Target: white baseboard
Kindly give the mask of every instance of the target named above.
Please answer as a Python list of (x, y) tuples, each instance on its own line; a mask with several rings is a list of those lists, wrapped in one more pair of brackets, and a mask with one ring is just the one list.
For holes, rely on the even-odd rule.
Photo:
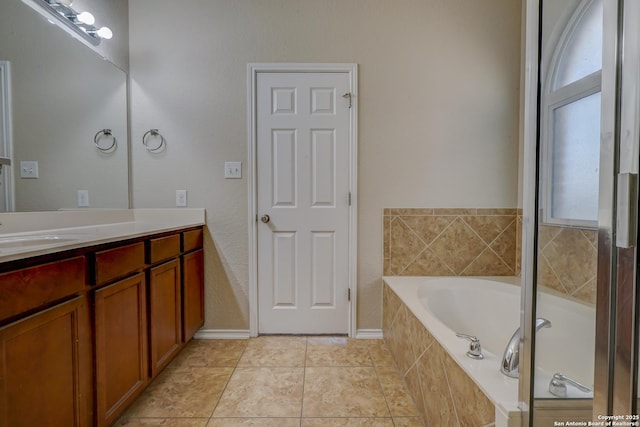
[(356, 338), (359, 339), (383, 339), (383, 330), (381, 329), (359, 329), (357, 330), (356, 331)]
[[(250, 330), (236, 330), (204, 329), (200, 329), (194, 336), (195, 339), (250, 339)], [(357, 329), (355, 339), (383, 339), (383, 333), (382, 329)]]
[(200, 329), (194, 336), (195, 339), (250, 339), (250, 334), (249, 330), (234, 330), (204, 329)]

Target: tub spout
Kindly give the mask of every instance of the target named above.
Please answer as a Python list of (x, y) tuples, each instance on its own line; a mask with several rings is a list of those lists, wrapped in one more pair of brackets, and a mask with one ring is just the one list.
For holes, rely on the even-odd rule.
[[(520, 328), (518, 328), (509, 341), (505, 349), (500, 369), (501, 372), (506, 375), (513, 378), (518, 378), (519, 374), (518, 370), (519, 368), (519, 344), (521, 336), (520, 335)], [(551, 327), (551, 323), (549, 320), (542, 318), (537, 318), (536, 321), (535, 330), (537, 331), (542, 328), (547, 328)]]

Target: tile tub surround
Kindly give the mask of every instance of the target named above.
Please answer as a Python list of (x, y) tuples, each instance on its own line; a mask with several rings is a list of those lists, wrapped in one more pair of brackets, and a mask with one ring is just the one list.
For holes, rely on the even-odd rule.
[(151, 425), (217, 427), (256, 426), (290, 427), (341, 426), (418, 427), (424, 425), (404, 382), (383, 340), (359, 340), (339, 337), (263, 336), (246, 340), (193, 340), (153, 382), (114, 425), (119, 426), (147, 426)]
[(518, 232), (518, 209), (455, 208), (426, 208), (392, 209), (386, 208), (383, 213), (384, 275), (425, 276), (513, 276), (519, 268), (517, 236)]
[(596, 297), (597, 264), (597, 230), (541, 225), (539, 231), (538, 284), (553, 291), (557, 295), (566, 296), (584, 303), (595, 305)]
[(420, 414), (430, 425), (473, 426), (485, 426), (495, 422), (495, 407), (476, 385), (447, 353), (435, 339), (389, 287), (385, 283), (383, 294), (383, 323), (384, 339), (407, 385)]
[[(508, 276), (521, 274), (522, 223), (522, 209), (450, 209), (412, 208), (394, 209), (386, 208), (383, 213), (383, 235), (384, 275), (417, 276)], [(597, 255), (597, 230), (545, 225), (540, 225), (539, 232), (538, 282), (543, 290), (588, 304), (595, 304)]]

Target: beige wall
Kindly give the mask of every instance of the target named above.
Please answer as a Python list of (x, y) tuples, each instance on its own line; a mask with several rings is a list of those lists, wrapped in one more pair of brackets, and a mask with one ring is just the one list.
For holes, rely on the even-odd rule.
[[(173, 207), (176, 189), (189, 189), (189, 206), (206, 208), (209, 230), (206, 267), (206, 328), (248, 329), (247, 180), (223, 180), (223, 161), (247, 161), (246, 64), (252, 62), (346, 62), (359, 64), (359, 155), (358, 328), (382, 327), (381, 280), (383, 268), (382, 213), (384, 207), (466, 207), (515, 208), (517, 204), (521, 2), (510, 0), (190, 0), (178, 2), (167, 0), (137, 0), (130, 2), (130, 65), (131, 69), (133, 193), (134, 207)], [(158, 128), (167, 139), (168, 149), (159, 156), (145, 152), (139, 140), (149, 128)]]

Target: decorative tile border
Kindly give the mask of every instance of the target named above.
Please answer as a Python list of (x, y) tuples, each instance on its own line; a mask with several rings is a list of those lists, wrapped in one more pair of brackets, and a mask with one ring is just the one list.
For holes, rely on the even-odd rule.
[(384, 247), (384, 275), (467, 276), (492, 276), (515, 275), (519, 264), (517, 253), (517, 236), (518, 222), (517, 209), (455, 208), (405, 208), (401, 209), (385, 209), (383, 217)]

